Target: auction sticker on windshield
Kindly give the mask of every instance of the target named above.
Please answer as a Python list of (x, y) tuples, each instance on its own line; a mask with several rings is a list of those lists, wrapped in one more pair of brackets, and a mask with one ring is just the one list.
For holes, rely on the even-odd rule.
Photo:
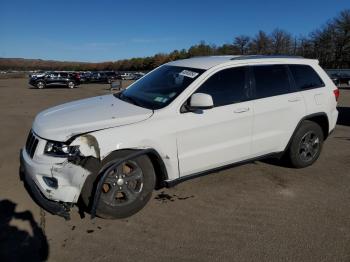
[(199, 73), (188, 70), (183, 70), (183, 71), (179, 73), (179, 75), (186, 76), (186, 77), (195, 78), (198, 74)]

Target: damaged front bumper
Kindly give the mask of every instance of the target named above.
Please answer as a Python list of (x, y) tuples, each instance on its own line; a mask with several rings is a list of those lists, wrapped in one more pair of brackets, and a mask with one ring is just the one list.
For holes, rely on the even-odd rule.
[(50, 200), (45, 197), (41, 191), (38, 186), (34, 181), (32, 177), (28, 172), (26, 168), (26, 166), (23, 155), (23, 150), (21, 150), (20, 153), (20, 177), (22, 181), (23, 181), (28, 192), (33, 199), (39, 206), (43, 208), (47, 211), (53, 214), (58, 215), (65, 218), (67, 220), (71, 219), (70, 218), (69, 210), (69, 205), (67, 204), (62, 203)]
[[(67, 159), (59, 159), (51, 157), (50, 161), (44, 161), (49, 159), (48, 158), (42, 159), (39, 154), (34, 156), (33, 158), (23, 149), (20, 153), (20, 164), (21, 177), (25, 184), (27, 189), (34, 200), (42, 207), (49, 212), (63, 217), (69, 220), (69, 208), (77, 202), (79, 198), (81, 190), (88, 175), (90, 175), (90, 172), (82, 167), (69, 162)], [(61, 162), (55, 163), (52, 161), (56, 160)]]

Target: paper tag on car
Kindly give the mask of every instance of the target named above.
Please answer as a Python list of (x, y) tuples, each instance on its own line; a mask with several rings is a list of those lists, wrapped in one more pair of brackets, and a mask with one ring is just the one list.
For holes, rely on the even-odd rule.
[(158, 97), (154, 98), (154, 101), (161, 103), (166, 103), (168, 100), (168, 98), (162, 97)]
[(178, 74), (184, 76), (191, 78), (195, 78), (198, 74), (199, 73), (188, 70), (184, 70)]

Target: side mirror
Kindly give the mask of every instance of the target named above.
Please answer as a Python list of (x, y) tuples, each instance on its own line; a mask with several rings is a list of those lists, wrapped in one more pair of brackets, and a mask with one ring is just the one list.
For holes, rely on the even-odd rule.
[(191, 96), (189, 106), (188, 106), (191, 111), (201, 109), (199, 110), (210, 109), (214, 107), (214, 105), (213, 100), (211, 95), (203, 93), (196, 93)]

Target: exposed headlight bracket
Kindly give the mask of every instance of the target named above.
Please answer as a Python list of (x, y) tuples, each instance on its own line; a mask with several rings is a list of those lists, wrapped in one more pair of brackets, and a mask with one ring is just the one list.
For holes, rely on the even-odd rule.
[(79, 154), (79, 146), (75, 145), (76, 146), (71, 146), (61, 142), (52, 141), (48, 141), (45, 147), (44, 152), (47, 155), (58, 157), (64, 157), (75, 156)]

